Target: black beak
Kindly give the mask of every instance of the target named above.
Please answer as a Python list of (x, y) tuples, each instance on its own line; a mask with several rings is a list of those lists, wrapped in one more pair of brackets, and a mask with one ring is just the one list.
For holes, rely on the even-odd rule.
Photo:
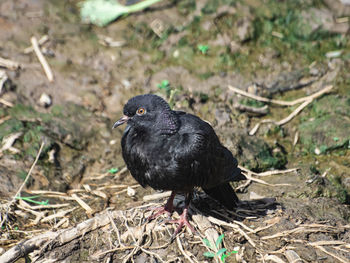
[(112, 128), (113, 129), (123, 124), (129, 120), (130, 118), (127, 116), (125, 115), (116, 122), (114, 124)]

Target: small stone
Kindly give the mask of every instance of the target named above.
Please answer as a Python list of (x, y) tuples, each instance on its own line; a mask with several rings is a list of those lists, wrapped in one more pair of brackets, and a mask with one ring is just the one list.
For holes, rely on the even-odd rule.
[(42, 93), (40, 97), (39, 102), (40, 106), (47, 108), (47, 107), (51, 106), (52, 102), (52, 101), (51, 97), (47, 94), (46, 93)]
[(248, 86), (247, 91), (248, 93), (253, 94), (255, 94), (253, 95), (257, 94), (257, 87), (254, 83), (253, 85)]
[(342, 54), (342, 50), (334, 50), (336, 51), (331, 51), (326, 53), (325, 56), (328, 58), (334, 58), (338, 57)]
[(131, 84), (129, 80), (125, 79), (124, 79), (121, 81), (124, 87), (126, 88), (130, 88), (131, 86)]
[(117, 142), (117, 140), (110, 140), (109, 144), (112, 145), (116, 144)]
[(50, 163), (54, 163), (55, 161), (55, 156), (56, 150), (54, 149), (50, 150), (48, 153), (49, 159), (48, 160)]
[(127, 189), (127, 195), (131, 197), (135, 196), (136, 192), (134, 189), (129, 186)]
[(309, 75), (315, 76), (319, 75), (319, 70), (316, 68), (311, 68), (309, 72), (311, 74)]
[(251, 191), (250, 194), (250, 200), (255, 200), (262, 199), (266, 196), (263, 196)]
[(314, 151), (314, 152), (316, 155), (320, 155), (321, 153), (321, 151), (317, 146)]
[(180, 53), (178, 49), (173, 52), (173, 56), (174, 58), (178, 58)]

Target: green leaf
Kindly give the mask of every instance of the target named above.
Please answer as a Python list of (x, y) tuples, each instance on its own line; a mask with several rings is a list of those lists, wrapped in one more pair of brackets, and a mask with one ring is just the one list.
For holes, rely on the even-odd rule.
[(161, 0), (148, 0), (142, 1), (132, 5), (126, 6), (122, 5), (116, 0), (86, 0), (83, 2), (79, 3), (81, 8), (80, 13), (81, 18), (85, 22), (91, 23), (100, 26), (105, 26), (122, 15), (126, 15), (130, 13), (137, 12), (142, 10)]
[(165, 87), (169, 86), (169, 81), (167, 80), (163, 80), (161, 84), (164, 88)]
[(225, 248), (220, 248), (222, 249), (218, 250), (216, 254), (218, 254), (216, 255), (220, 257), (223, 253), (227, 251), (227, 249)]
[(209, 48), (209, 46), (207, 45), (198, 45), (197, 47), (199, 51), (203, 54), (206, 54), (208, 52)]
[(226, 256), (227, 258), (228, 256), (228, 255), (224, 253), (224, 254), (221, 255), (221, 261), (224, 263), (225, 263)]
[(206, 251), (208, 252), (203, 253), (204, 256), (210, 258), (214, 258), (215, 256), (216, 255), (212, 252)]
[(212, 248), (212, 246), (209, 240), (205, 238), (201, 240), (203, 241), (203, 242), (207, 247)]
[(36, 196), (23, 197), (17, 196), (16, 199), (24, 200), (25, 201), (39, 205), (47, 205), (49, 204), (49, 200), (41, 201), (36, 201), (32, 199), (40, 197), (38, 195)]
[(224, 237), (224, 234), (220, 235), (217, 239), (215, 244), (216, 246), (216, 248), (220, 248), (219, 247)]
[(228, 257), (229, 255), (238, 253), (238, 251), (234, 251), (234, 250), (230, 252), (227, 252), (226, 254)]
[(112, 168), (108, 170), (108, 173), (114, 174), (118, 172), (120, 170), (117, 168)]

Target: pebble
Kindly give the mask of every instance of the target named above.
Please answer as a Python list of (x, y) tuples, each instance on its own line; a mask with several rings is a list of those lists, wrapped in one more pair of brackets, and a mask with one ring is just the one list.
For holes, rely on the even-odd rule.
[(178, 58), (180, 53), (178, 49), (173, 52), (173, 56), (174, 58)]
[(48, 107), (51, 106), (52, 102), (52, 101), (51, 97), (47, 94), (46, 93), (42, 93), (40, 97), (39, 102), (40, 106), (44, 107)]
[(133, 188), (129, 187), (127, 189), (127, 195), (131, 197), (135, 196), (136, 192)]
[(314, 151), (316, 155), (320, 155), (321, 153), (321, 151), (317, 146)]

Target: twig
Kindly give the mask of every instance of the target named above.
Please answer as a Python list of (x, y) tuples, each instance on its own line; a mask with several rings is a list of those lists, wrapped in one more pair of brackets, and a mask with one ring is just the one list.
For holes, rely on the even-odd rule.
[[(103, 213), (76, 225), (77, 226), (67, 229), (55, 231), (49, 231), (24, 241), (17, 245), (11, 248), (0, 256), (0, 262), (15, 262), (19, 258), (29, 254), (35, 250), (33, 257), (33, 262), (35, 261), (35, 257), (50, 246), (54, 242), (56, 242), (58, 246), (62, 246), (64, 244), (80, 237), (84, 235), (89, 232), (102, 227), (110, 223), (109, 218)], [(118, 212), (111, 212), (112, 219), (118, 217)], [(41, 251), (35, 251), (40, 248), (41, 248)], [(121, 250), (125, 248), (120, 248)]]
[(2, 118), (0, 118), (0, 125), (4, 122), (12, 118), (10, 117), (12, 116), (6, 116)]
[(146, 195), (143, 197), (143, 201), (147, 202), (150, 201), (156, 200), (168, 197), (172, 194), (171, 193), (170, 191), (166, 191), (166, 192), (152, 194), (150, 195)]
[(41, 52), (40, 48), (39, 47), (37, 39), (33, 36), (32, 38), (31, 36), (31, 41), (34, 51), (40, 62), (49, 81), (52, 82), (53, 80), (53, 74), (45, 58)]
[(311, 99), (312, 100), (320, 96), (325, 93), (327, 93), (333, 88), (332, 84), (327, 86), (323, 89), (313, 94), (312, 95), (297, 99), (293, 101), (286, 101), (270, 99), (263, 97), (258, 96), (247, 92), (237, 88), (230, 85), (228, 87), (234, 92), (247, 97), (260, 101), (270, 103), (272, 103), (284, 106), (293, 106), (295, 105)]
[(0, 67), (4, 67), (10, 70), (15, 70), (19, 68), (20, 66), (20, 64), (19, 63), (8, 59), (3, 59), (5, 58), (0, 57)]
[(53, 204), (41, 205), (31, 206), (26, 202), (24, 200), (18, 199), (20, 200), (20, 204), (29, 208), (33, 210), (46, 209), (55, 209), (69, 206), (71, 204), (66, 203), (60, 204)]
[(235, 188), (235, 191), (244, 191), (244, 189), (250, 185), (252, 181), (248, 179), (249, 180), (244, 181), (246, 182), (242, 184)]
[(298, 130), (295, 134), (293, 144), (294, 147), (296, 145), (299, 139), (299, 132)]
[[(41, 37), (38, 41), (38, 45), (41, 46), (46, 43), (49, 39), (48, 35), (45, 35)], [(23, 52), (25, 53), (23, 54), (28, 54), (34, 51), (34, 50), (33, 46), (31, 46), (26, 48), (25, 48)]]
[(67, 210), (62, 210), (55, 214), (53, 214), (42, 219), (41, 218), (41, 222), (47, 222), (53, 219), (57, 219), (56, 218), (67, 216), (65, 215), (75, 210), (77, 208), (75, 207)]
[(333, 245), (344, 245), (348, 244), (344, 242), (339, 240), (324, 240), (320, 241), (312, 242), (307, 243), (312, 246), (316, 246)]
[(239, 232), (242, 236), (244, 236), (249, 243), (255, 248), (256, 246), (255, 242), (250, 238), (248, 234), (243, 231), (238, 225), (230, 223), (228, 223), (222, 220), (215, 218), (209, 215), (208, 220), (211, 222), (217, 225), (223, 226), (227, 226), (232, 228)]
[(118, 230), (117, 226), (116, 226), (114, 221), (109, 211), (107, 211), (107, 215), (109, 218), (113, 229), (117, 235), (118, 243), (118, 245), (124, 247), (124, 246), (121, 241), (120, 236), (119, 230)]
[(343, 259), (343, 258), (336, 255), (328, 251), (323, 247), (318, 245), (317, 245), (313, 247), (317, 248), (327, 254), (338, 260), (343, 263), (347, 263), (350, 262), (346, 259)]
[(256, 176), (267, 176), (281, 174), (293, 172), (297, 171), (300, 168), (294, 168), (283, 170), (275, 170), (269, 171), (258, 173), (252, 171), (244, 167), (240, 166), (238, 166), (240, 169), (247, 173), (249, 173)]
[(2, 89), (4, 85), (8, 79), (8, 77), (5, 70), (0, 69), (0, 96), (2, 93)]
[(177, 236), (176, 239), (177, 244), (179, 249), (181, 252), (189, 262), (194, 263), (195, 263), (191, 258), (184, 250), (181, 243), (179, 236)]
[(290, 186), (290, 184), (272, 184), (268, 183), (263, 180), (251, 177), (250, 173), (246, 173), (248, 174), (244, 174), (248, 180), (249, 180), (262, 184), (270, 186)]
[(29, 178), (39, 158), (43, 148), (45, 144), (45, 142), (42, 142), (39, 150), (37, 154), (36, 158), (31, 167), (27, 175), (22, 184), (15, 195), (14, 196), (8, 205), (6, 211), (6, 213), (2, 221), (1, 220), (0, 228), (2, 227), (4, 222), (7, 220), (8, 216), (9, 209), (12, 204), (16, 201), (16, 199), (20, 194), (22, 190)]
[(95, 258), (99, 258), (104, 255), (112, 252), (119, 251), (127, 250), (131, 249), (135, 249), (137, 247), (135, 246), (126, 246), (122, 247), (118, 247), (104, 251), (102, 251), (92, 256)]
[(93, 213), (93, 209), (85, 202), (79, 197), (75, 194), (72, 194), (72, 198), (74, 198), (74, 199), (82, 208), (86, 210), (87, 213), (91, 215)]
[(287, 123), (297, 115), (308, 105), (314, 100), (310, 99), (305, 101), (302, 104), (294, 110), (289, 116), (277, 122), (275, 122), (275, 124), (281, 126)]
[(12, 107), (14, 106), (12, 103), (5, 100), (1, 98), (0, 99), (0, 103), (4, 104), (5, 106)]
[(314, 224), (310, 224), (312, 225), (302, 225), (296, 228), (290, 230), (286, 230), (269, 236), (265, 236), (260, 239), (265, 240), (276, 238), (285, 236), (290, 234), (297, 233), (304, 233), (323, 232), (327, 232), (333, 227), (326, 225)]
[(281, 126), (287, 123), (291, 120), (297, 115), (308, 105), (316, 98), (326, 93), (330, 92), (330, 91), (333, 87), (332, 85), (328, 85), (323, 89), (309, 96), (295, 100), (292, 105), (303, 102), (302, 103), (302, 104), (293, 111), (290, 115), (283, 119), (279, 121), (272, 120), (268, 119), (267, 120), (263, 120), (256, 124), (253, 128), (249, 133), (250, 136), (254, 135), (257, 131), (261, 124), (266, 123), (273, 123), (276, 125)]
[(57, 229), (64, 224), (69, 222), (69, 219), (65, 217), (61, 219), (58, 223), (53, 226), (53, 229)]
[(303, 259), (302, 261), (300, 257), (294, 250), (289, 249), (284, 252), (285, 257), (286, 257), (289, 263), (303, 263)]
[(49, 195), (48, 194), (52, 195), (67, 196), (67, 194), (62, 192), (55, 191), (41, 190), (31, 190), (26, 192), (33, 194), (45, 195)]
[(277, 122), (273, 120), (267, 119), (269, 120), (264, 120), (256, 124), (253, 128), (249, 133), (250, 136), (254, 135), (257, 131), (261, 124), (266, 123), (273, 123), (276, 125), (281, 126), (287, 123), (291, 120), (303, 110), (306, 106), (310, 104), (313, 100), (309, 99), (311, 100), (307, 100), (292, 112), (290, 115), (283, 119)]

